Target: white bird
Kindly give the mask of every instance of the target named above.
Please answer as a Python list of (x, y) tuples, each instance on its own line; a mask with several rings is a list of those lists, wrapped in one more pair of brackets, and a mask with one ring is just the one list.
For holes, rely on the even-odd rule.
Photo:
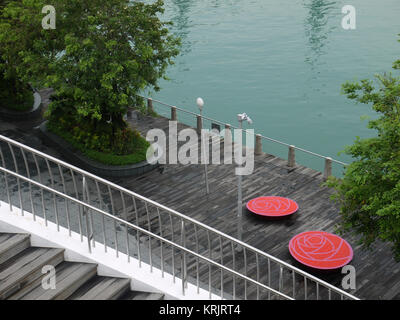
[(238, 114), (238, 119), (239, 121), (243, 121), (245, 120), (250, 124), (254, 123), (253, 122), (251, 118), (245, 113), (241, 113), (243, 114)]

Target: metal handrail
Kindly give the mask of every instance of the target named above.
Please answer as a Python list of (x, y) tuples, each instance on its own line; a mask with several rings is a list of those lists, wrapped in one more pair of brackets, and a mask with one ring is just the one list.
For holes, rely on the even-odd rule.
[[(0, 171), (25, 181), (49, 192), (56, 194), (56, 195), (80, 205), (87, 209), (94, 211), (129, 227), (130, 228), (142, 233), (171, 246), (179, 250), (202, 260), (237, 277), (252, 283), (263, 288), (280, 297), (289, 300), (295, 300), (288, 296), (250, 278), (216, 262), (207, 258), (180, 245), (167, 239), (161, 237), (155, 234), (122, 219), (114, 216), (102, 210), (88, 204), (42, 184), (0, 166)], [(91, 253), (91, 236), (87, 230), (87, 239), (89, 252)], [(183, 295), (184, 295), (186, 286), (183, 286)], [(89, 226), (88, 219), (85, 225)], [(130, 255), (128, 251), (126, 255)]]
[[(287, 147), (291, 147), (296, 150), (315, 156), (324, 159), (329, 159), (333, 162), (339, 164), (343, 166), (348, 166), (349, 164), (317, 153), (310, 151), (306, 149), (289, 144), (260, 134), (259, 136), (264, 139)], [(208, 120), (221, 125), (226, 125), (226, 123), (212, 118), (210, 118), (182, 108), (168, 104), (159, 100), (151, 98), (136, 94), (139, 97), (147, 100), (151, 100), (158, 103), (163, 106), (171, 108), (175, 108), (180, 111), (204, 119)], [(238, 127), (232, 125), (228, 125), (233, 129), (238, 129)], [(243, 129), (244, 133), (251, 133), (244, 129)], [(252, 134), (256, 135), (252, 131), (251, 135)]]
[[(30, 192), (34, 180), (29, 177), (29, 169), (26, 161), (25, 152), (30, 152), (33, 156), (37, 168), (39, 169), (36, 155), (46, 160), (45, 161), (50, 174), (52, 185), (51, 189), (55, 191), (54, 184), (54, 178), (51, 173), (49, 162), (50, 161), (58, 165), (61, 177), (63, 177), (60, 167), (61, 166), (70, 170), (72, 174), (72, 179), (74, 183), (76, 196), (71, 198), (79, 201), (74, 173), (78, 173), (87, 179), (94, 179), (99, 195), (100, 195), (98, 182), (107, 187), (112, 199), (111, 188), (117, 192), (131, 196), (133, 200), (137, 199), (143, 201), (145, 205), (149, 228), (151, 224), (149, 215), (148, 206), (152, 206), (157, 208), (157, 212), (160, 219), (160, 231), (161, 229), (161, 222), (160, 209), (169, 216), (171, 223), (172, 242), (176, 244), (174, 240), (174, 227), (172, 224), (172, 215), (184, 223), (189, 223), (193, 225), (196, 231), (196, 237), (198, 232), (201, 228), (206, 231), (208, 239), (208, 248), (211, 259), (212, 254), (211, 252), (210, 237), (214, 236), (222, 242), (222, 240), (228, 241), (232, 248), (242, 248), (244, 259), (249, 259), (249, 254), (253, 253), (257, 261), (257, 279), (259, 276), (259, 260), (263, 258), (267, 259), (269, 269), (271, 262), (276, 263), (280, 270), (279, 277), (279, 283), (281, 283), (282, 277), (282, 270), (284, 268), (293, 274), (293, 279), (299, 276), (303, 278), (305, 288), (307, 288), (307, 281), (315, 282), (318, 287), (325, 287), (329, 293), (334, 292), (343, 297), (350, 299), (357, 299), (356, 297), (332, 285), (277, 258), (247, 244), (217, 230), (196, 220), (186, 216), (174, 210), (122, 187), (51, 156), (22, 144), (4, 136), (0, 135), (0, 141), (7, 143), (11, 151), (16, 173), (15, 174), (16, 178), (21, 180), (23, 176), (18, 172), (15, 154), (10, 145), (18, 147), (24, 156), (27, 173), (30, 185)], [(5, 168), (4, 155), (0, 144), (0, 156), (3, 160), (0, 163), (3, 172), (10, 174), (12, 171)], [(135, 208), (136, 220), (138, 224), (138, 220), (138, 211), (136, 207), (136, 202), (134, 200)], [(293, 292), (292, 298), (295, 298), (295, 280), (293, 280)], [(55, 201), (55, 194), (61, 195), (53, 192), (54, 198), (54, 206), (57, 212), (57, 205)], [(225, 260), (222, 253), (222, 244), (220, 244), (221, 254), (221, 261)], [(19, 194), (21, 211), (23, 212), (22, 205), (21, 194)], [(196, 238), (196, 249), (198, 250), (199, 244)], [(11, 204), (10, 195), (7, 193), (9, 203)], [(235, 263), (235, 253), (233, 249), (233, 260)], [(272, 281), (268, 272), (268, 282)], [(44, 208), (43, 193), (42, 195), (42, 204)], [(63, 184), (65, 197), (67, 195)], [(165, 241), (169, 240), (160, 235)], [(81, 234), (82, 236), (82, 226), (80, 225)], [(221, 289), (223, 286), (223, 281), (221, 281)], [(39, 170), (38, 169), (39, 178), (41, 179)], [(123, 212), (127, 214), (125, 207)], [(6, 178), (6, 189), (8, 187)], [(111, 212), (115, 212), (114, 207)], [(141, 228), (137, 224), (136, 228)], [(247, 277), (247, 272), (243, 275)], [(124, 221), (127, 221), (127, 215)], [(151, 230), (147, 231), (153, 234)], [(138, 255), (140, 259), (140, 251)], [(199, 256), (203, 256), (198, 252)], [(31, 199), (33, 194), (30, 194)], [(124, 198), (122, 197), (124, 205)], [(113, 201), (111, 205), (113, 208)]]

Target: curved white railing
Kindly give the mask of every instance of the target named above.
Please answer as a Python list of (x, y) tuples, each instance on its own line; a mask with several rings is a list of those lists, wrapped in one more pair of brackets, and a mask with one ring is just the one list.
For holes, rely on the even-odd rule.
[(356, 299), (356, 297), (324, 281), (277, 258), (217, 230), (158, 203), (97, 176), (6, 137), (0, 135), (0, 174), (1, 184), (0, 191), (6, 194), (6, 202), (20, 208), (22, 214), (26, 211), (54, 222), (80, 234), (82, 242), (86, 238), (89, 251), (96, 242), (103, 243), (105, 252), (110, 245), (114, 247), (118, 257), (118, 252), (127, 253), (128, 257), (135, 257), (139, 262), (144, 261), (155, 267), (172, 274), (174, 279), (180, 275), (184, 295), (187, 281), (195, 283), (197, 287), (208, 290), (210, 295), (217, 292), (222, 298), (245, 299)]

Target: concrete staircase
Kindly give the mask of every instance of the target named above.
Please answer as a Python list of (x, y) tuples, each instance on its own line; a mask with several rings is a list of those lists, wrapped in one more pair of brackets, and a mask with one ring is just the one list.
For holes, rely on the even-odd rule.
[[(164, 299), (164, 294), (130, 291), (130, 279), (101, 276), (97, 275), (97, 265), (89, 263), (69, 262), (64, 261), (64, 249), (31, 247), (29, 234), (20, 234), (0, 233), (0, 300), (116, 300), (160, 300)], [(42, 279), (50, 274), (42, 272), (42, 268), (48, 265), (55, 267), (56, 282), (55, 289), (44, 289), (42, 285)]]

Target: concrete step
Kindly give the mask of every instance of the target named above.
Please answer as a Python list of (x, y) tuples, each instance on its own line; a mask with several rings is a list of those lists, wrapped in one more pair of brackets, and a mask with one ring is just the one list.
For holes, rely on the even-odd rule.
[[(0, 233), (0, 300), (84, 300), (163, 300), (165, 294), (140, 292), (130, 290), (131, 279), (97, 276), (97, 265), (92, 263), (64, 262), (64, 249), (30, 247), (30, 234), (18, 234)], [(55, 268), (55, 288), (43, 288), (43, 282), (49, 285), (48, 276), (48, 270), (43, 270), (43, 266), (51, 266)]]
[(151, 293), (134, 291), (130, 291), (125, 294), (126, 295), (121, 296), (120, 300), (164, 300), (164, 294), (160, 293)]
[(21, 252), (26, 249), (30, 247), (30, 234), (18, 234), (0, 233), (0, 265)]
[(42, 268), (47, 265), (56, 266), (62, 262), (64, 258), (64, 249), (40, 248), (30, 247), (4, 262), (4, 263), (0, 265), (0, 299), (6, 299), (15, 293), (36, 280), (43, 275)]
[(55, 282), (55, 289), (43, 288), (42, 283), (39, 284), (29, 292), (18, 299), (23, 300), (64, 300), (68, 298), (89, 280), (96, 276), (97, 270), (97, 264), (84, 263), (64, 262), (56, 267), (55, 272), (56, 277)]
[(75, 292), (69, 299), (72, 300), (115, 300), (119, 299), (122, 295), (126, 294), (130, 289), (130, 279), (96, 276), (86, 283)]

